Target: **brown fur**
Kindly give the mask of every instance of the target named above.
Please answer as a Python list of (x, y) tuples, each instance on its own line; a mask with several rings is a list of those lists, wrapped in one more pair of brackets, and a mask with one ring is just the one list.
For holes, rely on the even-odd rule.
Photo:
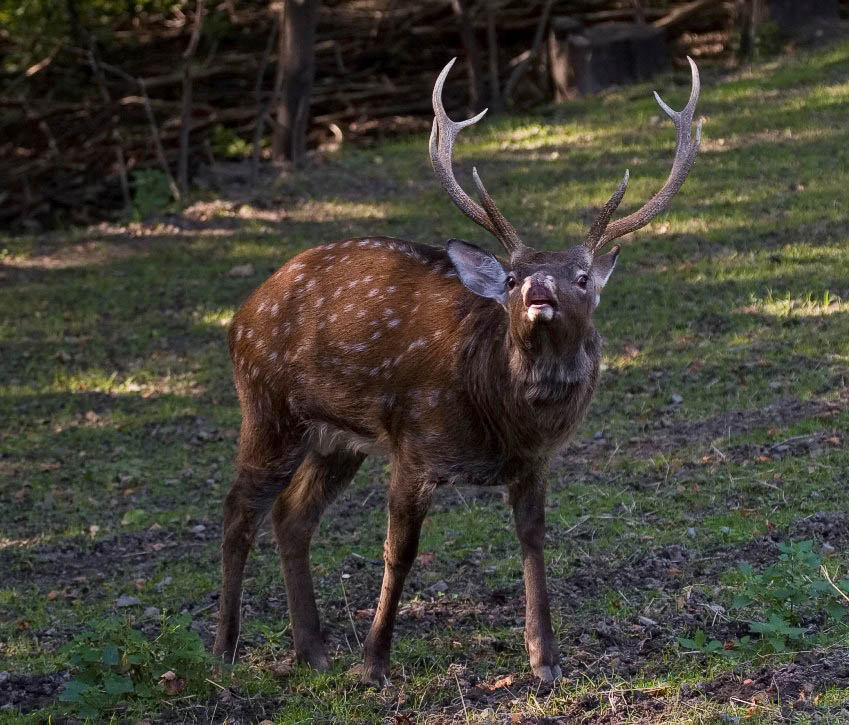
[(236, 386), (243, 414), (236, 480), (224, 503), (223, 582), (215, 652), (232, 661), (236, 654), (243, 565), (259, 524), (271, 508), (286, 584), (297, 658), (319, 668), (327, 665), (309, 567), (309, 540), (325, 507), (352, 478), (366, 453), (388, 453), (392, 462), (384, 579), (375, 619), (365, 645), (364, 681), (382, 683), (387, 676), (392, 628), (404, 581), (416, 555), (420, 528), (436, 485), (454, 482), (507, 485), (523, 556), (527, 601), (526, 640), (534, 673), (547, 680), (559, 677), (558, 654), (551, 628), (543, 559), (545, 477), (550, 457), (564, 444), (582, 418), (596, 386), (602, 341), (592, 325), (593, 287), (586, 293), (571, 288), (576, 270), (590, 273), (594, 260), (582, 246), (559, 254), (541, 254), (527, 248), (519, 259), (500, 263), (518, 282), (544, 273), (557, 282), (557, 316), (551, 323), (530, 322), (518, 283), (504, 303), (474, 294), (458, 278), (458, 272), (445, 250), (392, 238), (347, 240), (311, 249), (292, 259), (253, 293), (234, 317), (229, 337)]

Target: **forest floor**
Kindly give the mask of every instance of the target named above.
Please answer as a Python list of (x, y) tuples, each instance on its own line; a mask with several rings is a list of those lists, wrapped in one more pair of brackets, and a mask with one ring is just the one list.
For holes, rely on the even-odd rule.
[[(284, 589), (272, 536), (264, 528), (247, 566), (241, 663), (201, 694), (163, 698), (156, 706), (124, 705), (111, 717), (126, 722), (556, 722), (561, 723), (849, 722), (849, 627), (808, 610), (798, 631), (783, 640), (743, 642), (750, 625), (785, 605), (765, 603), (771, 586), (760, 580), (764, 601), (733, 609), (748, 580), (740, 562), (758, 572), (777, 561), (789, 542), (809, 541), (837, 582), (849, 563), (849, 332), (849, 42), (816, 53), (785, 57), (720, 76), (707, 74), (699, 111), (706, 119), (702, 152), (670, 211), (628, 241), (595, 318), (607, 342), (600, 386), (586, 421), (550, 472), (546, 562), (565, 679), (552, 687), (532, 680), (523, 643), (523, 592), (518, 544), (500, 490), (466, 487), (441, 489), (425, 525), (417, 564), (407, 583), (396, 630), (390, 686), (381, 691), (360, 686), (354, 672), (380, 587), (387, 462), (370, 459), (324, 519), (312, 546), (317, 595), (334, 661), (330, 672), (318, 673), (293, 663)], [(453, 236), (479, 240), (485, 235), (456, 211), (431, 175), (424, 136), (380, 147), (318, 157), (309, 170), (250, 189), (233, 175), (180, 210), (147, 222), (0, 240), (0, 723), (67, 722), (67, 704), (56, 701), (71, 668), (60, 646), (106, 616), (117, 615), (145, 629), (160, 611), (187, 612), (204, 643), (211, 643), (217, 610), (220, 505), (230, 480), (239, 421), (224, 333), (236, 306), (273, 270), (302, 248), (347, 237), (385, 234), (436, 243)], [(673, 134), (644, 85), (543, 110), (539, 115), (488, 120), (458, 141), (458, 178), (468, 184), (474, 163), (507, 216), (532, 245), (555, 250), (578, 240), (628, 167), (632, 180), (622, 211), (632, 211), (663, 183), (672, 160)], [(653, 84), (675, 108), (685, 102), (689, 78), (669, 75)], [(813, 583), (810, 571), (787, 574), (801, 588)]]

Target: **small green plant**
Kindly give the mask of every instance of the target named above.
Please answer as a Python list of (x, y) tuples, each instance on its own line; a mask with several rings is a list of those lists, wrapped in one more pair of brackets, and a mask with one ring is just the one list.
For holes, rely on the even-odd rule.
[(241, 157), (245, 158), (251, 155), (252, 145), (239, 136), (235, 131), (220, 124), (218, 124), (212, 128), (211, 139), (211, 145), (213, 152), (216, 156), (228, 158)]
[(690, 638), (677, 638), (681, 647), (706, 654), (749, 654), (754, 649), (762, 652), (781, 653), (791, 649), (823, 644), (827, 625), (840, 625), (846, 614), (845, 600), (834, 587), (845, 593), (849, 592), (849, 580), (844, 579), (832, 585), (822, 574), (823, 558), (813, 551), (813, 541), (805, 541), (779, 544), (780, 555), (777, 561), (758, 574), (748, 563), (740, 563), (739, 570), (743, 577), (742, 590), (735, 595), (730, 609), (751, 611), (752, 618), (747, 621), (752, 635), (736, 639), (728, 650), (717, 640), (709, 640), (704, 632), (699, 630)]
[(136, 169), (131, 174), (132, 185), (134, 189), (132, 213), (133, 221), (137, 222), (155, 213), (160, 212), (167, 208), (172, 200), (168, 178), (163, 171), (155, 169)]
[(679, 637), (677, 640), (680, 646), (686, 649), (707, 654), (728, 654), (730, 650), (725, 650), (722, 642), (715, 639), (710, 639), (702, 629), (698, 629), (694, 634), (692, 638), (687, 638)]
[(199, 694), (207, 691), (213, 661), (197, 634), (189, 629), (190, 618), (186, 616), (170, 617), (163, 615), (160, 622), (160, 633), (153, 639), (148, 639), (127, 621), (115, 618), (104, 619), (95, 624), (93, 630), (78, 635), (60, 650), (68, 657), (74, 675), (58, 698), (71, 706), (78, 716), (94, 719), (132, 702), (147, 705), (182, 691)]

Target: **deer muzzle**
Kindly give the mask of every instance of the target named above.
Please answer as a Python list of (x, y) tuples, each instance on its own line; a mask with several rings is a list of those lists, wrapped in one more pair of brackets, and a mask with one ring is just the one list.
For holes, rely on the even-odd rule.
[(526, 278), (521, 288), (523, 301), (528, 319), (532, 322), (553, 320), (557, 309), (556, 286), (553, 276), (538, 272)]

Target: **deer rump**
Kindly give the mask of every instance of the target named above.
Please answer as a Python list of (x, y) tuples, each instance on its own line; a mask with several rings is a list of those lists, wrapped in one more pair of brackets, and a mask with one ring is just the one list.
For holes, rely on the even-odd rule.
[(292, 259), (252, 294), (234, 318), (230, 333), (230, 350), (243, 414), (272, 426), (277, 433), (294, 432), (311, 449), (324, 456), (339, 449), (400, 457), (428, 484), (458, 483), (497, 484), (548, 457), (561, 447), (580, 421), (595, 389), (601, 341), (595, 330), (578, 340), (579, 351), (547, 326), (537, 325), (531, 340), (522, 340), (536, 363), (527, 367), (512, 365), (510, 320), (499, 301), (479, 296), (464, 286), (446, 250), (395, 238), (373, 237), (329, 243), (309, 250)]

